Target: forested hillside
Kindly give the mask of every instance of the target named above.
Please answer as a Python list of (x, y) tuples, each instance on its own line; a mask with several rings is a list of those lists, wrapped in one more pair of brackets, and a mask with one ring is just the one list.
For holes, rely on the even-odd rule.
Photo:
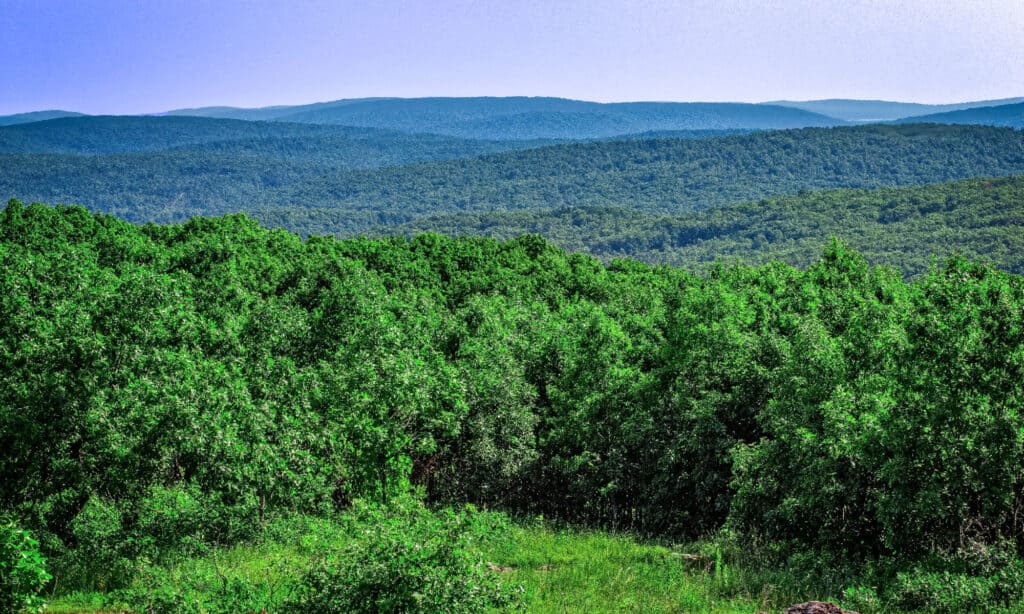
[[(621, 259), (605, 265), (587, 255), (568, 255), (534, 235), (507, 242), (426, 234), (413, 238), (335, 240), (264, 229), (243, 215), (194, 219), (183, 225), (134, 225), (83, 209), (10, 203), (0, 216), (0, 485), (4, 536), (19, 535), (7, 522), (32, 530), (61, 592), (104, 589), (137, 611), (179, 611), (189, 602), (189, 575), (160, 575), (165, 564), (234, 544), (272, 541), (283, 517), (322, 527), (340, 512), (355, 546), (322, 557), (286, 594), (249, 576), (216, 576), (217, 612), (271, 609), (309, 613), (377, 589), (415, 611), (417, 600), (394, 587), (426, 586), (419, 599), (468, 612), (515, 604), (523, 594), (496, 589), (499, 576), (468, 556), (488, 528), (474, 513), (377, 512), (367, 501), (405, 504), (412, 486), (431, 503), (474, 503), (676, 540), (728, 529), (722, 543), (798, 577), (824, 583), (877, 611), (947, 608), (971, 612), (1019, 608), (1024, 597), (1020, 507), (1024, 504), (1024, 279), (959, 257), (945, 261), (911, 283), (838, 243), (822, 244), (822, 256), (803, 271), (781, 264), (715, 267), (703, 275)], [(896, 192), (894, 215), (915, 214)], [(715, 578), (731, 573), (719, 560)]]
[(974, 108), (996, 106), (1024, 102), (1024, 98), (1008, 98), (997, 100), (973, 101), (948, 104), (927, 104), (873, 100), (839, 99), (804, 101), (779, 101), (767, 103), (782, 106), (797, 108), (852, 122), (874, 122), (898, 120), (902, 119), (908, 122), (927, 121), (939, 121), (928, 119), (918, 119), (922, 116)]
[(266, 223), (306, 232), (357, 233), (374, 224), (393, 225), (421, 215), (454, 212), (582, 207), (625, 207), (650, 213), (679, 213), (812, 189), (922, 184), (978, 176), (1006, 175), (1024, 172), (1024, 133), (1008, 129), (914, 125), (762, 132), (720, 139), (692, 140), (632, 140), (563, 145), (471, 159), (341, 174), (272, 190), (271, 206), (256, 215)]
[(209, 152), (290, 160), (313, 165), (315, 169), (368, 168), (420, 161), (472, 156), (540, 145), (542, 141), (514, 142), (481, 141), (426, 134), (412, 135), (388, 130), (277, 122), (247, 121), (190, 117), (90, 116), (48, 120), (0, 128), (0, 153), (31, 154), (120, 154), (177, 150), (199, 154)]
[(1004, 270), (1024, 274), (1024, 177), (975, 179), (916, 187), (821, 191), (762, 200), (674, 216), (660, 216), (623, 208), (567, 208), (554, 210), (494, 211), (426, 216), (396, 227), (382, 227), (373, 233), (414, 235), (425, 232), (482, 236), (505, 240), (529, 233), (539, 234), (566, 250), (589, 253), (606, 261), (618, 257), (630, 257), (656, 264), (671, 264), (697, 270), (716, 260), (737, 259), (750, 265), (778, 261), (804, 268), (819, 258), (821, 244), (836, 235), (874, 264), (893, 265), (910, 277), (928, 270), (933, 256), (944, 257), (953, 252), (987, 260)]
[(4, 126), (21, 124), (46, 120), (62, 117), (71, 117), (80, 116), (83, 114), (60, 110), (48, 110), (46, 111), (39, 111), (0, 116), (0, 126)]
[(558, 145), (472, 158), (329, 174), (299, 160), (185, 149), (134, 154), (94, 155), (0, 154), (0, 194), (32, 201), (75, 203), (135, 221), (180, 221), (192, 215), (244, 211), (255, 212), (263, 222), (302, 233), (350, 234), (407, 221), (426, 214), (495, 210), (554, 209), (565, 207), (624, 207), (651, 213), (672, 214), (815, 189), (843, 187), (869, 188), (890, 185), (916, 185), (977, 176), (1011, 175), (1024, 172), (1024, 133), (1010, 129), (969, 126), (907, 125), (762, 132), (724, 138), (615, 140)]
[(171, 114), (208, 116), (383, 128), (413, 133), (432, 133), (479, 139), (588, 139), (662, 130), (738, 129), (776, 129), (840, 125), (842, 121), (803, 110), (777, 106), (734, 103), (602, 103), (544, 97), (479, 97), (475, 98), (386, 98), (345, 100), (292, 107), (274, 107), (266, 109), (236, 109), (220, 107), (171, 111)]
[(900, 124), (910, 121), (930, 122), (946, 124), (970, 124), (1000, 126), (1006, 126), (1020, 129), (1024, 127), (1024, 101), (1019, 103), (986, 107), (932, 114), (908, 120), (901, 120)]

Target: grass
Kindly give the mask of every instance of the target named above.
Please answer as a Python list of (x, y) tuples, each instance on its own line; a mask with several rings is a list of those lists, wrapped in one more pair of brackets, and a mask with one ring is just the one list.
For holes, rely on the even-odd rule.
[(516, 525), (507, 539), (485, 554), (489, 561), (509, 570), (502, 573), (510, 580), (526, 588), (528, 612), (666, 612), (751, 613), (764, 609), (764, 605), (748, 596), (723, 597), (722, 593), (729, 581), (728, 572), (709, 572), (698, 563), (696, 570), (681, 553), (665, 547), (642, 544), (629, 537), (590, 531), (558, 530), (541, 525), (526, 527)]
[[(501, 540), (481, 546), (480, 560), (509, 583), (523, 586), (527, 612), (704, 612), (714, 614), (778, 611), (796, 601), (792, 595), (782, 594), (760, 579), (718, 558), (696, 558), (674, 548), (644, 543), (628, 535), (562, 528), (538, 521), (512, 524)], [(285, 599), (296, 582), (321, 554), (346, 539), (339, 527), (328, 521), (298, 518), (269, 527), (267, 537), (259, 544), (242, 545), (182, 560), (139, 575), (135, 587), (156, 585), (212, 594), (228, 581), (241, 580), (255, 588), (254, 609), (263, 604), (271, 613)], [(102, 593), (81, 592), (51, 597), (47, 612), (66, 614), (126, 611)]]

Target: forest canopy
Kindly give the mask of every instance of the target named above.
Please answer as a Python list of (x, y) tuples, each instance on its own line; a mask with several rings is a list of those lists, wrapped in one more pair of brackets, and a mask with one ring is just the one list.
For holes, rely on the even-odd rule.
[(532, 234), (509, 241), (439, 236), (339, 240), (266, 229), (244, 215), (193, 219), (181, 225), (137, 225), (82, 209), (10, 202), (0, 219), (0, 511), (33, 532), (65, 582), (115, 581), (125, 562), (194, 544), (231, 544), (259, 532), (266, 517), (295, 512), (324, 516), (362, 499), (389, 501), (416, 489), (430, 502), (469, 502), (670, 538), (697, 537), (727, 528), (749, 545), (784, 557), (804, 553), (891, 570), (950, 570), (987, 577), (997, 557), (1009, 556), (1019, 570), (1024, 499), (1024, 279), (963, 257), (951, 257), (910, 282), (891, 267), (875, 267), (839, 241), (824, 243), (820, 257), (803, 271), (783, 264), (713, 266), (704, 275), (622, 259), (605, 264), (589, 256), (565, 253)]
[(820, 257), (821, 246), (832, 236), (837, 236), (874, 264), (893, 265), (910, 277), (927, 273), (933, 258), (942, 258), (953, 252), (987, 260), (1001, 269), (1018, 274), (1024, 273), (1024, 176), (971, 179), (923, 186), (878, 188), (873, 190), (823, 190), (759, 200), (673, 216), (650, 214), (623, 208), (580, 207), (551, 210), (495, 211), (422, 216), (402, 225), (376, 228), (369, 234), (381, 236), (399, 233), (409, 236), (427, 232), (455, 235), (488, 236), (504, 241), (525, 234), (536, 234), (569, 251), (589, 253), (607, 262), (615, 258), (630, 257), (654, 264), (669, 264), (695, 270), (710, 266), (716, 261), (735, 259), (751, 265), (780, 261), (805, 269)]

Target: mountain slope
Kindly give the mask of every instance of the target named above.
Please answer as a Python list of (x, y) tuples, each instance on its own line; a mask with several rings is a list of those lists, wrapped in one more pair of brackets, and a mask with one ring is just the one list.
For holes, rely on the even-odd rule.
[[(766, 104), (797, 108), (852, 122), (868, 122), (891, 121), (900, 119), (919, 118), (924, 115), (981, 107), (1024, 102), (1024, 98), (1009, 98), (1000, 100), (978, 101), (936, 105), (913, 103), (873, 100), (833, 99), (806, 101), (773, 101)], [(932, 121), (922, 119), (916, 121)]]
[(304, 233), (354, 234), (375, 226), (403, 223), (421, 215), (471, 211), (607, 206), (626, 207), (653, 213), (678, 213), (811, 189), (924, 184), (963, 178), (1024, 173), (1024, 134), (1010, 129), (975, 126), (908, 125), (778, 131), (699, 140), (669, 139), (614, 140), (566, 144), (469, 158), (372, 169), (335, 172), (302, 159), (199, 149), (104, 155), (0, 154), (0, 198), (75, 203), (137, 221), (172, 221), (198, 214), (216, 214), (232, 211), (258, 211), (263, 221)]
[(1024, 128), (1024, 102), (1020, 103), (985, 107), (934, 114), (908, 120), (902, 120), (898, 123), (906, 123), (910, 121), (924, 121), (947, 124), (970, 124), (1013, 127), (1014, 128)]
[(311, 111), (349, 104), (378, 100), (383, 100), (387, 98), (363, 98), (359, 99), (348, 99), (299, 105), (281, 105), (258, 108), (245, 108), (226, 106), (214, 106), (194, 108), (178, 109), (159, 114), (169, 116), (192, 116), (253, 121), (274, 121), (284, 116), (302, 112)]
[(656, 264), (669, 264), (700, 268), (713, 260), (736, 258), (748, 263), (762, 263), (777, 260), (804, 267), (818, 258), (821, 245), (835, 234), (875, 263), (897, 266), (908, 276), (925, 272), (933, 255), (942, 257), (954, 251), (991, 260), (1001, 268), (1019, 274), (1024, 273), (1024, 176), (994, 179), (972, 179), (923, 186), (861, 190), (827, 190), (739, 204), (675, 216), (660, 216), (622, 208), (570, 208), (551, 210), (477, 212), (422, 217), (401, 226), (375, 229), (371, 235), (403, 234), (409, 236), (425, 232), (510, 239), (525, 234), (539, 234), (567, 250), (590, 253), (601, 258), (630, 257)]
[[(110, 116), (87, 116), (55, 119), (0, 128), (0, 153), (99, 154), (135, 153), (177, 149), (229, 151), (242, 154), (273, 152), (299, 147), (308, 151), (326, 150), (343, 142), (361, 143), (389, 151), (389, 156), (404, 162), (467, 156), (532, 146), (538, 143), (500, 143), (433, 135), (414, 135), (388, 130), (278, 122), (250, 121), (192, 117)], [(360, 162), (345, 166), (362, 168), (373, 167), (380, 164)], [(287, 143), (284, 147), (276, 146), (278, 142)], [(307, 154), (302, 159), (316, 158)]]
[(362, 99), (338, 101), (290, 108), (246, 109), (211, 108), (173, 111), (169, 113), (325, 124), (333, 124), (390, 129), (416, 133), (432, 133), (479, 139), (580, 139), (601, 138), (648, 131), (722, 129), (772, 129), (835, 125), (843, 122), (799, 109), (738, 103), (598, 103), (557, 98), (529, 97), (479, 97), (473, 98)]
[(580, 143), (492, 155), (477, 158), (344, 173), (269, 190), (263, 202), (282, 210), (282, 225), (299, 229), (307, 227), (302, 215), (317, 232), (357, 232), (368, 223), (396, 224), (420, 215), (448, 212), (606, 206), (622, 206), (653, 213), (678, 213), (805, 190), (844, 187), (870, 188), (891, 185), (916, 185), (973, 177), (1024, 173), (1024, 134), (1008, 129), (973, 126), (907, 125), (763, 132), (740, 136), (701, 140), (654, 139)]
[(44, 111), (39, 111), (0, 116), (0, 126), (8, 126), (47, 120), (62, 117), (80, 117), (84, 114), (60, 110), (48, 110)]

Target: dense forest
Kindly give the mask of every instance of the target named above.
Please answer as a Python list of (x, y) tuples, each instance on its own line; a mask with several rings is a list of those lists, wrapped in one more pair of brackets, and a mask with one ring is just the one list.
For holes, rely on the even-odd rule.
[[(475, 157), (362, 170), (332, 171), (328, 165), (358, 164), (362, 151), (377, 149), (376, 159), (406, 155), (405, 136), (381, 145), (372, 140), (363, 146), (341, 138), (339, 150), (293, 140), (245, 143), (123, 154), (0, 154), (0, 194), (29, 201), (74, 203), (137, 222), (183, 221), (193, 215), (252, 212), (264, 223), (304, 234), (352, 235), (380, 226), (407, 222), (421, 215), (459, 212), (577, 207), (623, 207), (649, 213), (675, 214), (814, 189), (916, 185), (972, 177), (1024, 173), (1024, 133), (1003, 127), (910, 125), (770, 131), (716, 138), (623, 139), (556, 145)], [(421, 146), (426, 156), (461, 148), (440, 142)], [(294, 156), (280, 153), (294, 146)]]
[(778, 260), (804, 269), (819, 258), (821, 246), (832, 236), (838, 236), (872, 263), (895, 266), (908, 276), (923, 275), (929, 268), (933, 257), (944, 257), (955, 251), (974, 258), (983, 258), (1004, 270), (1024, 274), (1024, 177), (973, 179), (916, 187), (816, 191), (727, 206), (675, 216), (661, 216), (623, 208), (566, 208), (553, 210), (495, 211), (425, 216), (402, 225), (379, 228), (369, 234), (385, 236), (398, 232), (410, 237), (424, 232), (492, 237), (503, 241), (525, 234), (538, 234), (566, 250), (589, 253), (606, 261), (619, 257), (629, 257), (656, 264), (669, 264), (699, 270), (717, 260), (735, 259), (753, 265)]
[[(245, 215), (193, 219), (183, 225), (137, 225), (80, 208), (10, 202), (0, 219), (0, 511), (4, 538), (47, 562), (53, 593), (103, 589), (140, 611), (241, 611), (271, 607), (310, 612), (365, 608), (464, 611), (513, 606), (523, 597), (474, 565), (459, 567), (481, 528), (473, 512), (389, 516), (380, 505), (410, 506), (409, 494), (433, 505), (473, 503), (517, 515), (549, 517), (671, 540), (714, 535), (799, 577), (834, 578), (851, 599), (879, 610), (1015, 608), (1024, 603), (1024, 529), (1019, 511), (1024, 503), (1024, 279), (958, 256), (935, 264), (911, 282), (833, 240), (804, 271), (781, 263), (715, 266), (701, 274), (619, 258), (606, 265), (588, 255), (566, 253), (532, 234), (509, 241), (436, 236), (338, 240), (264, 229)], [(285, 598), (217, 572), (225, 605), (186, 610), (182, 577), (168, 576), (162, 589), (130, 590), (167, 559), (258, 539), (284, 517), (329, 518), (346, 512), (357, 544), (326, 566), (315, 566)], [(894, 190), (894, 215), (915, 215), (913, 200)], [(986, 188), (978, 182), (955, 186), (969, 195)], [(1019, 182), (994, 182), (994, 190), (1019, 190)], [(870, 210), (873, 194), (852, 196)]]

